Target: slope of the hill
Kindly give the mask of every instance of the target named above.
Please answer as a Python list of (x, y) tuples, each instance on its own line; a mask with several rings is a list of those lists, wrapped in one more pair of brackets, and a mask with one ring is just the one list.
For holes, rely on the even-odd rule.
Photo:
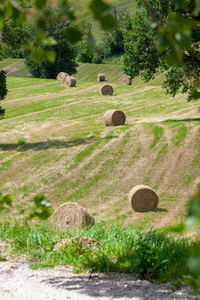
[[(114, 96), (100, 96), (99, 89), (102, 84), (95, 81), (78, 81), (77, 88), (70, 88), (62, 87), (59, 81), (54, 80), (8, 77), (8, 96), (4, 104), (6, 111), (5, 119), (0, 120), (1, 131), (0, 142), (0, 182), (4, 193), (10, 193), (14, 195), (15, 203), (20, 207), (28, 206), (29, 200), (38, 193), (45, 193), (56, 207), (66, 201), (76, 201), (91, 211), (98, 220), (104, 220), (108, 222), (124, 222), (128, 224), (134, 224), (141, 228), (154, 228), (167, 225), (172, 222), (177, 221), (183, 214), (188, 197), (194, 192), (197, 184), (200, 180), (200, 118), (198, 109), (199, 105), (198, 101), (187, 103), (184, 95), (179, 95), (173, 98), (166, 95), (160, 86), (160, 77), (146, 84), (138, 79), (133, 80), (133, 86), (122, 86), (115, 82), (111, 83), (114, 88)], [(148, 184), (156, 190), (160, 197), (159, 208), (156, 212), (136, 213), (130, 209), (127, 195), (133, 186), (141, 183)], [(113, 108), (123, 109), (127, 116), (126, 126), (112, 127), (104, 127), (103, 116), (105, 111)], [(88, 69), (84, 68), (85, 80), (87, 80)], [(106, 76), (111, 78), (111, 73)]]
[[(88, 64), (84, 63), (84, 64), (80, 63), (77, 69), (77, 74), (73, 74), (78, 80), (89, 81), (96, 81), (97, 75), (100, 72), (105, 73), (107, 79), (112, 82), (117, 82), (120, 76), (123, 74), (122, 65), (110, 64)], [(24, 61), (24, 59), (6, 59), (2, 61), (0, 61), (0, 69), (4, 70), (7, 72), (7, 76), (28, 77), (32, 77), (28, 70), (26, 68)]]

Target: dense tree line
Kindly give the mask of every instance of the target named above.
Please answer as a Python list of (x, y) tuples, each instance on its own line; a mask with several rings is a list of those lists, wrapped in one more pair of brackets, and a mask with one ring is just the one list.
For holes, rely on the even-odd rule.
[(124, 69), (126, 73), (132, 77), (141, 76), (146, 80), (150, 80), (154, 76), (156, 72), (166, 70), (166, 76), (163, 85), (167, 92), (174, 95), (181, 89), (181, 93), (188, 93), (188, 100), (199, 97), (198, 86), (199, 88), (200, 60), (200, 13), (195, 4), (195, 0), (186, 1), (180, 5), (180, 2), (164, 0), (148, 1), (150, 6), (142, 5), (147, 1), (138, 1), (138, 10), (134, 18), (127, 18), (126, 21), (124, 35), (124, 46), (125, 50), (124, 61)]

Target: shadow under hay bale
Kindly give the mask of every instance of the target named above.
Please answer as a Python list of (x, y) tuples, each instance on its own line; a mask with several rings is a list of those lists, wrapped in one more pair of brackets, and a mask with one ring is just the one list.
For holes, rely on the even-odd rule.
[(105, 112), (104, 117), (104, 124), (107, 126), (115, 126), (124, 125), (126, 120), (126, 117), (123, 111), (117, 110), (109, 110)]
[(149, 186), (145, 185), (139, 185), (134, 187), (133, 187), (129, 193), (129, 201), (133, 210), (137, 212), (144, 212), (153, 211), (157, 209), (159, 198), (158, 196)]
[(80, 248), (86, 248), (97, 247), (99, 244), (100, 243), (96, 240), (90, 237), (78, 236), (79, 237), (66, 238), (62, 239), (56, 243), (53, 250), (59, 252), (61, 252), (61, 249), (64, 248), (68, 246), (68, 247), (73, 246), (71, 245), (78, 246)]
[(105, 74), (98, 74), (97, 80), (98, 82), (102, 82), (105, 81)]
[(53, 215), (53, 224), (56, 229), (59, 229), (64, 230), (67, 228), (77, 228), (88, 225), (92, 225), (96, 222), (95, 221), (93, 217), (87, 210), (76, 203), (72, 202), (66, 202), (56, 209)]
[(108, 85), (103, 85), (100, 89), (101, 95), (113, 95), (114, 90), (113, 90), (112, 86)]
[(126, 75), (122, 75), (119, 80), (120, 84), (125, 85), (132, 85), (132, 78), (130, 76)]
[(70, 75), (64, 72), (60, 72), (59, 74), (58, 72), (57, 79), (58, 80), (62, 80), (66, 77)]

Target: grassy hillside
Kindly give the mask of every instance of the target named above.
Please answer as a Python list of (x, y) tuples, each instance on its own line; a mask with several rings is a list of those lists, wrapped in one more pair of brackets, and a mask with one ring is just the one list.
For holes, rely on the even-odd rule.
[(28, 77), (31, 77), (31, 75), (27, 69), (26, 68), (24, 61), (24, 59), (5, 59), (2, 61), (0, 61), (0, 69), (5, 70), (7, 72), (7, 76)]
[[(54, 80), (8, 77), (8, 96), (4, 104), (6, 111), (5, 119), (0, 120), (1, 131), (0, 148), (0, 182), (4, 193), (13, 193), (16, 204), (20, 207), (27, 206), (31, 198), (39, 192), (45, 193), (53, 203), (54, 208), (66, 201), (76, 201), (81, 205), (89, 209), (98, 220), (104, 220), (109, 223), (123, 222), (127, 224), (134, 224), (140, 228), (155, 228), (166, 225), (177, 220), (183, 216), (186, 203), (188, 198), (200, 180), (200, 121), (198, 109), (199, 105), (198, 101), (187, 103), (183, 94), (172, 98), (166, 95), (160, 86), (161, 76), (147, 84), (135, 78), (132, 86), (121, 86), (115, 81), (119, 73), (109, 71), (107, 75), (109, 80), (113, 79), (114, 95), (110, 97), (100, 95), (99, 90), (101, 83), (87, 80), (96, 77), (96, 73), (107, 66), (99, 66), (99, 70), (95, 69), (93, 76), (90, 69), (91, 65), (81, 65), (78, 77), (86, 81), (79, 80), (76, 88), (68, 88), (62, 87), (60, 81)], [(143, 183), (152, 186), (160, 196), (159, 208), (156, 212), (136, 213), (130, 210), (127, 196), (130, 189), (135, 185)], [(122, 109), (126, 113), (127, 121), (125, 126), (113, 127), (104, 127), (103, 116), (105, 111), (114, 108)]]
[[(122, 67), (122, 65), (110, 64), (79, 64), (79, 66), (77, 69), (77, 74), (73, 75), (76, 76), (78, 80), (89, 81), (95, 81), (99, 72), (105, 73), (106, 77), (109, 81), (116, 82), (118, 82), (119, 77), (123, 74)], [(27, 77), (31, 77), (31, 75), (26, 68), (25, 64), (23, 59), (6, 59), (2, 61), (0, 61), (0, 69), (2, 69), (6, 71), (7, 72), (7, 76)]]

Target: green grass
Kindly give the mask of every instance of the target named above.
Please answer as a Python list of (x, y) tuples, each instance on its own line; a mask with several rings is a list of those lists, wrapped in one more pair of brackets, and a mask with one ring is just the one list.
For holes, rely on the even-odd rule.
[(164, 129), (162, 127), (155, 125), (152, 129), (152, 130), (154, 137), (153, 141), (150, 146), (150, 148), (154, 148), (162, 136), (164, 132)]
[[(149, 278), (148, 275), (151, 271), (151, 279), (156, 279), (163, 282), (176, 280), (190, 274), (187, 264), (188, 255), (191, 245), (185, 240), (174, 240), (156, 232), (140, 233), (129, 226), (106, 226), (102, 223), (96, 225), (92, 227), (80, 229), (71, 233), (67, 231), (61, 232), (53, 231), (49, 226), (43, 225), (28, 226), (16, 224), (12, 226), (6, 223), (0, 225), (0, 239), (7, 241), (13, 240), (9, 251), (15, 255), (26, 254), (31, 262), (32, 268), (45, 267), (53, 267), (57, 265), (69, 265), (73, 266), (75, 271), (109, 272), (123, 272), (136, 273), (141, 278)], [(78, 242), (61, 248), (61, 252), (53, 251), (55, 243), (63, 238), (73, 237), (82, 236), (91, 237), (97, 241), (99, 245), (92, 247), (92, 246), (83, 248)]]
[(175, 146), (179, 146), (182, 141), (186, 138), (188, 128), (183, 124), (179, 124), (181, 125), (178, 125), (176, 130), (176, 134), (173, 136), (172, 141)]
[(156, 159), (154, 160), (153, 164), (154, 168), (161, 160), (163, 160), (167, 152), (168, 146), (167, 142), (166, 144), (163, 145), (157, 155)]

